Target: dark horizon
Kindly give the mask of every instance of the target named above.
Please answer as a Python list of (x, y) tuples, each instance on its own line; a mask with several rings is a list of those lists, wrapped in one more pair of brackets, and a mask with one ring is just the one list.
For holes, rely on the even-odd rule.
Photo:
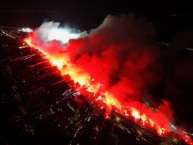
[(52, 1), (30, 1), (28, 2), (23, 0), (19, 0), (15, 1), (7, 0), (0, 6), (0, 18), (1, 20), (0, 25), (18, 26), (22, 26), (29, 25), (32, 27), (38, 27), (43, 21), (48, 20), (55, 21), (63, 23), (68, 23), (80, 29), (89, 29), (97, 27), (103, 20), (108, 14), (122, 14), (134, 13), (140, 16), (149, 17), (161, 17), (168, 16), (173, 17), (177, 16), (177, 17), (181, 16), (190, 19), (193, 17), (193, 13), (192, 6), (189, 1), (185, 0), (185, 1), (158, 1), (149, 0), (149, 1), (138, 0), (134, 1), (129, 1), (125, 0), (106, 2), (101, 1), (93, 2), (68, 0), (64, 1), (60, 0), (56, 2)]

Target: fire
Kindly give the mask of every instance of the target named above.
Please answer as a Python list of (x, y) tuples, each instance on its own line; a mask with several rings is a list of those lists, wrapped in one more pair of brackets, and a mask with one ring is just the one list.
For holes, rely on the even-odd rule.
[(132, 111), (131, 112), (132, 115), (136, 120), (141, 118), (139, 111), (134, 108), (131, 108)]
[(115, 106), (119, 109), (121, 109), (121, 105), (119, 101), (113, 96), (113, 94), (108, 93), (110, 92), (105, 92), (104, 94), (106, 101), (105, 99), (105, 104), (109, 107)]
[(51, 62), (53, 66), (57, 66), (59, 70), (61, 70), (64, 64), (62, 60), (56, 59), (50, 59)]
[(158, 134), (161, 135), (165, 134), (165, 128), (161, 128), (161, 126), (158, 130)]
[(144, 113), (141, 117), (141, 119), (143, 123), (143, 126), (147, 121), (147, 117)]
[(154, 122), (150, 119), (149, 118), (149, 122), (152, 128), (154, 126)]
[[(89, 94), (95, 103), (98, 103), (102, 108), (106, 108), (106, 117), (109, 117), (109, 115), (113, 109), (116, 109), (116, 112), (129, 119), (133, 119), (136, 123), (145, 128), (155, 130), (159, 136), (164, 136), (168, 133), (173, 131), (171, 127), (170, 125), (170, 121), (164, 113), (160, 111), (155, 111), (140, 102), (134, 99), (130, 99), (125, 101), (120, 100), (122, 94), (119, 96), (115, 93), (121, 90), (113, 91), (107, 87), (105, 83), (101, 82), (101, 76), (94, 77), (93, 72), (88, 72), (84, 65), (77, 65), (72, 58), (71, 53), (73, 50), (73, 48), (69, 49), (65, 49), (61, 46), (62, 47), (57, 48), (59, 52), (48, 51), (50, 47), (56, 48), (55, 47), (56, 46), (48, 43), (46, 44), (39, 43), (37, 38), (34, 38), (33, 32), (32, 34), (24, 40), (30, 47), (35, 49), (42, 54), (42, 56), (49, 60), (50, 64), (57, 67), (60, 72), (62, 76), (69, 76), (73, 82), (75, 87), (80, 89), (78, 91), (86, 96)], [(181, 137), (183, 139), (189, 144), (193, 144), (189, 136), (182, 134)], [(125, 89), (129, 90), (129, 93), (133, 93), (133, 89), (123, 88), (119, 89)], [(78, 37), (73, 35), (76, 39)], [(178, 131), (174, 131), (174, 132), (178, 133)], [(132, 65), (128, 63), (127, 65)], [(94, 68), (96, 66), (93, 66), (93, 70)], [(142, 67), (144, 66), (139, 66)]]

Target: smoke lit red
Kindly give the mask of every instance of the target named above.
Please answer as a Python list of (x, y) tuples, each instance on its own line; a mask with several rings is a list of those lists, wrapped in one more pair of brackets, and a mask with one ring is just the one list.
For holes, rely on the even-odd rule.
[[(159, 81), (157, 62), (158, 57), (156, 48), (151, 45), (147, 44), (149, 33), (152, 33), (150, 25), (138, 20), (132, 16), (126, 17), (128, 16), (116, 17), (108, 16), (100, 26), (96, 29), (91, 31), (91, 33), (75, 39), (70, 39), (65, 46), (62, 42), (57, 40), (48, 40), (42, 37), (42, 29), (37, 29), (25, 39), (25, 42), (32, 48), (36, 49), (43, 54), (41, 55), (50, 61), (51, 65), (56, 66), (64, 78), (68, 76), (73, 82), (74, 87), (85, 96), (91, 96), (92, 99), (97, 105), (106, 109), (106, 117), (109, 117), (110, 111), (115, 111), (126, 118), (134, 121), (142, 127), (148, 129), (156, 131), (159, 136), (165, 136), (170, 132), (174, 132), (178, 134), (180, 138), (181, 138), (189, 144), (193, 144), (190, 138), (187, 134), (177, 127), (173, 128), (174, 125), (172, 124), (173, 118), (169, 103), (164, 100), (162, 104), (153, 109), (147, 100), (148, 92), (148, 87)], [(46, 31), (50, 31), (47, 28)]]

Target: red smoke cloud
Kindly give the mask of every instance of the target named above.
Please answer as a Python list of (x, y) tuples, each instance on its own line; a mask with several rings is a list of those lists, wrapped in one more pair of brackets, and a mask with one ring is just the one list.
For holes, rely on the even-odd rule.
[(112, 91), (115, 90), (114, 93), (118, 93), (116, 88), (121, 87), (125, 89), (120, 89), (120, 93), (118, 94), (119, 98), (127, 98), (127, 95), (131, 95), (139, 97), (142, 90), (146, 90), (148, 86), (153, 84), (159, 80), (159, 77), (156, 75), (157, 71), (157, 62), (158, 56), (156, 48), (152, 46), (146, 44), (148, 40), (149, 36), (153, 31), (151, 25), (147, 24), (143, 21), (137, 19), (132, 16), (127, 16), (117, 17), (107, 16), (103, 23), (96, 29), (91, 32), (88, 37), (76, 40), (71, 40), (66, 48), (70, 53), (71, 57), (71, 61), (75, 62), (78, 66), (82, 68), (92, 76), (98, 82), (99, 82)]
[[(173, 121), (173, 115), (170, 105), (167, 101), (163, 100), (163, 103), (156, 108), (151, 108), (151, 105), (146, 105), (150, 102), (147, 101), (148, 96), (152, 96), (150, 95), (147, 88), (155, 84), (159, 81), (159, 59), (158, 50), (150, 41), (154, 33), (154, 31), (150, 23), (146, 23), (143, 19), (130, 15), (112, 16), (108, 15), (99, 27), (91, 31), (89, 34), (79, 38), (69, 40), (68, 44), (64, 46), (59, 41), (55, 40), (49, 42), (46, 40), (41, 40), (41, 36), (40, 29), (36, 29), (25, 41), (32, 47), (36, 48), (45, 55), (52, 65), (57, 66), (63, 76), (70, 76), (74, 83), (74, 85), (80, 87), (80, 92), (86, 95), (85, 89), (92, 94), (92, 97), (94, 101), (106, 107), (107, 116), (112, 111), (113, 107), (122, 115), (130, 119), (134, 119), (140, 125), (145, 128), (155, 129), (158, 134), (163, 136), (172, 131), (178, 133), (181, 129), (173, 130), (171, 126), (171, 121)], [(191, 144), (192, 142), (186, 134), (181, 135), (185, 138), (186, 142)]]

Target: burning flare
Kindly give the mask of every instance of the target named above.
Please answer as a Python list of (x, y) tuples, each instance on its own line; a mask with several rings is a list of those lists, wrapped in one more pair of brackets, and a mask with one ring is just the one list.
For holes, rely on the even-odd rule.
[[(141, 22), (140, 23), (131, 16), (127, 17), (125, 16), (120, 18), (109, 16), (104, 20), (103, 24), (96, 29), (91, 31), (89, 35), (85, 33), (74, 33), (74, 30), (59, 27), (59, 23), (48, 22), (43, 24), (24, 40), (31, 48), (38, 50), (42, 56), (49, 60), (52, 65), (57, 67), (63, 77), (70, 77), (75, 87), (80, 89), (78, 91), (86, 96), (91, 96), (93, 102), (106, 109), (106, 116), (108, 117), (112, 110), (117, 112), (126, 118), (132, 119), (143, 128), (155, 130), (159, 136), (165, 136), (170, 132), (176, 133), (180, 138), (184, 140), (189, 144), (193, 144), (193, 143), (187, 133), (176, 127), (171, 123), (172, 116), (168, 116), (170, 110), (168, 102), (163, 100), (163, 103), (156, 109), (151, 108), (138, 98), (142, 98), (141, 90), (147, 87), (146, 83), (151, 85), (150, 81), (157, 80), (156, 77), (151, 77), (155, 75), (150, 73), (146, 70), (154, 61), (155, 52), (151, 52), (147, 45), (145, 46), (137, 45), (138, 42), (142, 44), (142, 37), (145, 37), (145, 34), (139, 34), (140, 39), (134, 35), (132, 28), (127, 29), (127, 27), (137, 27), (132, 25), (134, 24), (143, 28)], [(120, 31), (116, 29), (120, 27)], [(141, 47), (140, 52), (138, 47)], [(127, 34), (126, 30), (130, 32)], [(149, 30), (149, 24), (147, 27)], [(123, 40), (121, 38), (123, 34)]]

